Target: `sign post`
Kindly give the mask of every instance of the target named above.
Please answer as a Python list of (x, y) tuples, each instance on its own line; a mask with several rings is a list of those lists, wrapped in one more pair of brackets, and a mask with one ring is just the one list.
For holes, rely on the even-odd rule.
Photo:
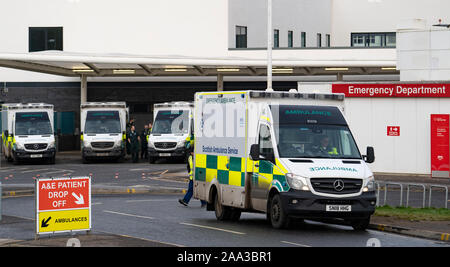
[(431, 114), (431, 165), (432, 177), (441, 178), (450, 178), (450, 139), (449, 130), (450, 114)]
[(66, 177), (64, 178), (49, 178), (36, 180), (36, 236), (43, 234), (50, 234), (66, 232), (81, 231), (90, 231), (91, 227), (91, 177)]

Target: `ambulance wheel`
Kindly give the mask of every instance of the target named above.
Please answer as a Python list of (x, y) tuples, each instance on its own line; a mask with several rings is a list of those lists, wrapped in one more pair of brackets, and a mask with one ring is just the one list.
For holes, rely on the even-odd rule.
[(289, 227), (290, 219), (287, 215), (283, 209), (281, 200), (279, 194), (275, 194), (270, 201), (270, 207), (268, 211), (268, 213), (272, 227), (276, 228), (277, 229), (282, 229), (287, 228)]
[(241, 210), (239, 209), (233, 209), (231, 212), (230, 220), (233, 221), (239, 221), (241, 214)]
[(221, 221), (225, 221), (231, 219), (231, 210), (229, 207), (225, 206), (224, 206), (219, 202), (219, 198), (217, 193), (215, 194), (214, 203), (214, 207), (215, 213), (217, 220)]
[(365, 231), (368, 227), (370, 223), (370, 217), (362, 219), (351, 221), (351, 225), (354, 230), (357, 231)]
[(150, 164), (154, 164), (156, 162), (156, 158), (154, 157), (149, 157), (149, 162)]
[(48, 164), (53, 165), (54, 165), (56, 160), (55, 156), (52, 157), (47, 160)]

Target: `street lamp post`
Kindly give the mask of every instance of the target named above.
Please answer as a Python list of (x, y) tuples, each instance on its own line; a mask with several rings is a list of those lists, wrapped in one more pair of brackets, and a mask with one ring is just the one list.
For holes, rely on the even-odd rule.
[(272, 30), (272, 0), (268, 0), (268, 11), (267, 36), (268, 37), (267, 46), (267, 90), (272, 90), (272, 48), (273, 44), (272, 37), (273, 39)]

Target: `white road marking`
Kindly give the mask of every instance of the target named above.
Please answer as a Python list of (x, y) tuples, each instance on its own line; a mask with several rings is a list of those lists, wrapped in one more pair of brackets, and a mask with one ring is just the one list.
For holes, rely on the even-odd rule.
[(52, 170), (50, 169), (34, 169), (32, 170), (28, 170), (20, 172), (23, 173), (27, 173), (34, 172), (38, 173), (42, 171)]
[(152, 217), (145, 216), (130, 214), (117, 212), (105, 210), (103, 210), (103, 212), (108, 213), (120, 215), (126, 216), (139, 218), (150, 219), (155, 219)]
[(177, 199), (148, 199), (144, 200), (128, 200), (124, 202), (129, 203), (146, 202), (161, 202), (170, 201), (174, 201)]
[(283, 243), (297, 246), (304, 247), (310, 247), (310, 246), (302, 244), (296, 243), (285, 241), (281, 241), (281, 243)]
[(69, 170), (56, 170), (54, 171), (41, 173), (41, 176), (44, 175), (52, 174), (57, 173), (72, 173), (75, 171)]
[(194, 224), (186, 223), (181, 223), (179, 224), (190, 226), (202, 228), (213, 230), (221, 231), (230, 233), (235, 234), (241, 235), (245, 235), (246, 233), (239, 232), (226, 229), (217, 228), (208, 226)]
[(19, 167), (21, 168), (13, 167), (2, 167), (4, 168), (0, 168), (0, 172), (15, 172), (23, 170), (26, 170), (30, 168), (28, 167)]

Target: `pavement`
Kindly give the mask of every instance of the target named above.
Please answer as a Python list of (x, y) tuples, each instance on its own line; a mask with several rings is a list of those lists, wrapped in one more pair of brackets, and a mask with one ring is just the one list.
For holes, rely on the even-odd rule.
[[(372, 216), (371, 223), (369, 229), (445, 242), (450, 242), (450, 221), (411, 221), (388, 217)], [(185, 184), (188, 180), (185, 172), (180, 170), (179, 166), (172, 171), (164, 171), (153, 178), (159, 181), (176, 182), (168, 185), (165, 182), (164, 186), (152, 184), (140, 185), (122, 185), (92, 184), (92, 195), (107, 194), (175, 194), (180, 195), (185, 193), (186, 188)], [(156, 241), (137, 238), (124, 235), (120, 235), (101, 232), (92, 232), (88, 234), (78, 234), (71, 237), (82, 242), (83, 246), (104, 246), (109, 247), (122, 246), (143, 246), (148, 247), (175, 246), (177, 245)], [(411, 175), (375, 174), (375, 179), (381, 182), (386, 181), (406, 183), (417, 183), (450, 186), (450, 179), (441, 179), (431, 178), (427, 176)], [(68, 243), (68, 235), (49, 238), (41, 238), (36, 240), (18, 241), (0, 239), (0, 246), (30, 246), (37, 247), (44, 246), (55, 247), (76, 245), (76, 243)], [(29, 184), (18, 184), (10, 183), (8, 184), (3, 184), (3, 190), (2, 194), (3, 198), (10, 197), (28, 196), (34, 194), (34, 187)], [(59, 155), (59, 162), (70, 162), (78, 158), (77, 153), (71, 152), (64, 152)], [(24, 223), (22, 218), (11, 216), (4, 216), (0, 225), (11, 225), (17, 223)]]

